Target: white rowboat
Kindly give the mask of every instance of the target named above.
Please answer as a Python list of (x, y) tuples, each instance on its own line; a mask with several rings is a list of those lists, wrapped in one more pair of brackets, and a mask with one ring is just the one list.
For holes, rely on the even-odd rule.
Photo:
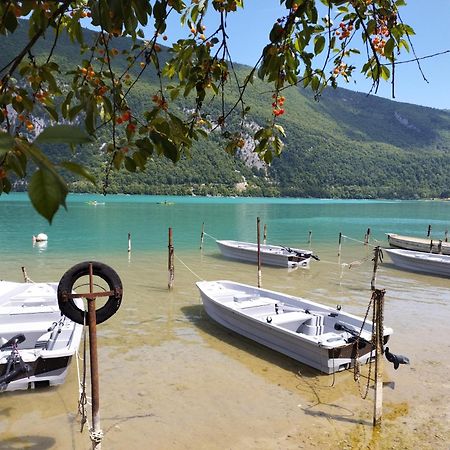
[[(229, 329), (318, 370), (328, 374), (344, 370), (353, 366), (356, 359), (362, 364), (367, 363), (374, 358), (374, 349), (372, 343), (372, 322), (333, 308), (300, 298), (235, 282), (222, 280), (218, 281), (202, 281), (197, 283), (205, 310), (210, 318)], [(393, 332), (391, 328), (384, 328), (383, 338), (385, 344)]]
[(0, 281), (0, 392), (27, 389), (39, 386), (49, 386), (62, 384), (66, 377), (71, 359), (77, 350), (81, 339), (83, 326), (75, 323), (61, 314), (56, 295), (58, 283), (21, 283)]
[[(314, 256), (312, 251), (308, 250), (287, 247), (275, 245), (260, 244), (261, 265), (266, 265), (290, 268), (298, 268), (296, 267), (308, 268), (311, 257), (318, 259)], [(253, 263), (257, 263), (258, 245), (254, 243), (230, 240), (217, 240), (216, 242), (223, 256), (229, 258)]]
[(402, 269), (425, 273), (435, 275), (450, 277), (450, 256), (448, 255), (426, 253), (422, 252), (398, 249), (384, 249), (390, 257), (394, 265)]
[(450, 243), (442, 240), (398, 235), (399, 234), (388, 233), (387, 236), (390, 247), (408, 250), (424, 252), (440, 253), (450, 255)]

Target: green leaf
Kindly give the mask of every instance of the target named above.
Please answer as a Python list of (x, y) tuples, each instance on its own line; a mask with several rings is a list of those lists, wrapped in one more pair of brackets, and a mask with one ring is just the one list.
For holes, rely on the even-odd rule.
[(64, 143), (76, 145), (79, 144), (88, 143), (92, 141), (91, 137), (81, 128), (76, 126), (68, 125), (55, 125), (46, 128), (37, 137), (34, 142), (41, 144), (43, 143), (52, 144)]
[(323, 51), (325, 44), (325, 37), (323, 36), (317, 36), (315, 39), (314, 48), (314, 52), (317, 56), (319, 54)]
[(0, 158), (4, 156), (6, 153), (12, 149), (14, 143), (14, 139), (13, 138), (9, 133), (2, 131), (0, 131)]
[(63, 179), (55, 172), (44, 169), (38, 169), (31, 178), (28, 189), (29, 196), (32, 203), (37, 212), (47, 219), (51, 223), (54, 216), (60, 206), (64, 206), (66, 209), (65, 201), (68, 191), (67, 187)]
[(60, 163), (60, 165), (71, 172), (85, 178), (94, 184), (96, 184), (96, 180), (94, 176), (83, 166), (79, 164), (72, 162), (68, 161), (64, 161)]

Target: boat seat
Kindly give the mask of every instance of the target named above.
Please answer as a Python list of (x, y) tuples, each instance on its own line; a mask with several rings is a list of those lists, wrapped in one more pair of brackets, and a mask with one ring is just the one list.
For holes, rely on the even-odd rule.
[(292, 311), (274, 315), (267, 318), (268, 322), (288, 330), (308, 335), (319, 335), (323, 333), (323, 321), (324, 317), (320, 315), (315, 315), (301, 311)]

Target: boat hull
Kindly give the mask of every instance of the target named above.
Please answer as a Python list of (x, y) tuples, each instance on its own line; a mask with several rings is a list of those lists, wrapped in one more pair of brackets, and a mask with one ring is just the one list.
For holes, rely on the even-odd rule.
[(450, 256), (446, 255), (440, 255), (408, 250), (396, 249), (386, 249), (386, 251), (390, 257), (394, 265), (402, 269), (417, 272), (448, 277), (450, 277)]
[[(260, 245), (261, 264), (264, 265), (289, 268), (298, 268), (296, 267), (308, 268), (309, 266), (312, 252), (300, 249), (290, 249), (290, 252), (286, 249), (280, 246), (270, 245)], [(258, 257), (258, 248), (257, 244), (235, 241), (218, 240), (216, 242), (223, 256), (228, 258), (253, 263), (257, 263)]]
[(428, 238), (420, 238), (408, 236), (404, 236), (396, 234), (388, 233), (387, 236), (390, 247), (395, 248), (422, 252), (441, 253), (446, 255), (450, 255), (450, 243), (444, 241), (436, 240)]
[(64, 383), (72, 357), (78, 349), (81, 340), (83, 327), (62, 315), (59, 309), (56, 295), (57, 283), (17, 283), (1, 281), (0, 286), (0, 392), (28, 389), (40, 386), (52, 386)]
[[(374, 347), (370, 344), (358, 345), (354, 342), (349, 344), (344, 340), (332, 329), (325, 330), (323, 325), (316, 326), (313, 332), (303, 331), (310, 336), (302, 336), (296, 329), (299, 323), (298, 319), (309, 314), (299, 311), (280, 314), (273, 310), (273, 306), (283, 304), (295, 308), (296, 302), (294, 297), (256, 288), (238, 283), (220, 281), (218, 282), (197, 282), (205, 310), (209, 317), (223, 326), (241, 335), (292, 358), (304, 364), (327, 374), (341, 371), (352, 367), (356, 359), (362, 364), (370, 362), (374, 357)], [(236, 310), (229, 304), (241, 295), (263, 298), (269, 298), (276, 302), (269, 306), (257, 305), (266, 309), (261, 309), (259, 316), (250, 316)], [(331, 308), (308, 301), (306, 308), (312, 310), (319, 311), (325, 317), (325, 321), (330, 320), (336, 321), (345, 315)], [(356, 328), (360, 324), (354, 316), (349, 315), (345, 318)], [(222, 300), (228, 297), (224, 302), (214, 298), (219, 289)], [(386, 343), (392, 330), (386, 329), (385, 339)], [(288, 322), (289, 315), (295, 315), (296, 320)], [(365, 327), (371, 327), (371, 323), (367, 322)], [(305, 303), (300, 306), (305, 310)], [(234, 300), (228, 301), (230, 297)]]

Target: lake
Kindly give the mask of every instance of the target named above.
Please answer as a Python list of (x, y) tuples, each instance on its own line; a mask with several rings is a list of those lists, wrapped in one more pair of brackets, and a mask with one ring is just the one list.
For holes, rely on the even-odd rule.
[[(242, 198), (69, 195), (66, 210), (58, 212), (51, 226), (34, 212), (25, 193), (0, 196), (0, 279), (22, 281), (22, 266), (33, 281), (58, 281), (66, 270), (80, 261), (97, 260), (114, 267), (124, 283), (124, 299), (118, 313), (99, 327), (100, 411), (104, 449), (144, 448), (165, 449), (289, 449), (358, 448), (447, 449), (450, 440), (449, 379), (450, 279), (400, 271), (392, 266), (387, 254), (377, 273), (377, 287), (385, 289), (385, 324), (394, 329), (389, 350), (410, 357), (411, 365), (395, 369), (385, 361), (384, 417), (380, 430), (372, 430), (373, 390), (364, 401), (359, 393), (365, 391), (365, 378), (355, 384), (351, 371), (328, 377), (226, 330), (210, 321), (204, 314), (195, 282), (201, 279), (227, 279), (256, 285), (258, 273), (253, 265), (222, 259), (214, 239), (256, 240), (256, 219), (260, 216), (262, 233), (266, 224), (268, 243), (313, 249), (321, 260), (312, 262), (309, 270), (262, 267), (262, 287), (300, 296), (364, 316), (370, 299), (374, 245), (387, 246), (386, 232), (426, 237), (429, 224), (433, 239), (442, 239), (450, 224), (450, 201), (388, 201)], [(1, 394), (0, 448), (90, 449), (88, 432), (79, 433), (80, 421), (77, 412), (78, 386), (75, 360), (65, 384), (57, 388)], [(175, 283), (173, 291), (167, 290), (168, 227), (173, 229), (175, 256)], [(32, 244), (32, 236), (44, 232), (49, 236), (46, 245)], [(339, 232), (344, 235), (341, 256), (337, 256)], [(362, 244), (368, 227), (371, 231), (369, 245)], [(206, 234), (200, 250), (202, 223)], [(128, 254), (128, 232), (133, 246)]]

